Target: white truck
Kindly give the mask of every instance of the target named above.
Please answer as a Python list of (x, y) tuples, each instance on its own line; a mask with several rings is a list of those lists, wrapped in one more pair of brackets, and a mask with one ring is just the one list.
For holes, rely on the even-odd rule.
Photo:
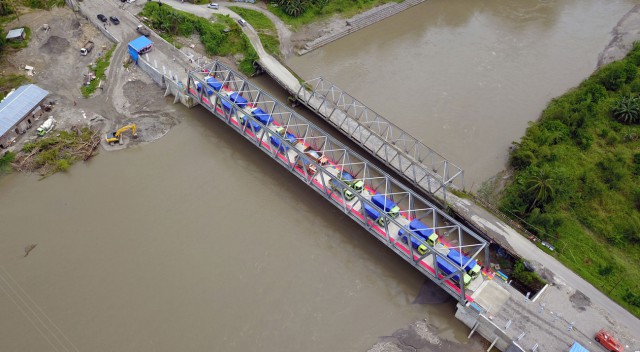
[(42, 136), (49, 132), (55, 127), (56, 121), (51, 115), (41, 126), (37, 128), (37, 135), (41, 137)]
[(80, 52), (82, 56), (86, 56), (92, 50), (94, 46), (94, 42), (89, 40), (89, 41), (86, 42), (80, 50)]

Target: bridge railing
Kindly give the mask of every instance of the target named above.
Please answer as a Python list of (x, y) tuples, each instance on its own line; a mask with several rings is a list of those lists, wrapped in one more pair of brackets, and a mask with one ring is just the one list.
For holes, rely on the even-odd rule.
[[(460, 302), (471, 300), (462, 284), (454, 284), (450, 279), (456, 275), (464, 276), (464, 270), (433, 247), (427, 245), (425, 254), (419, 254), (411, 244), (411, 238), (424, 243), (423, 239), (406, 228), (410, 220), (418, 219), (438, 233), (453, 248), (468, 253), (469, 257), (474, 258), (484, 252), (488, 264), (488, 245), (482, 238), (438, 208), (406, 187), (305, 119), (291, 110), (232, 70), (217, 61), (189, 73), (187, 92), (198, 102), (250, 142), (256, 146), (337, 207), (425, 275), (437, 283)], [(378, 212), (383, 220), (368, 218), (365, 206), (380, 209), (371, 202), (371, 194), (381, 194), (399, 205), (402, 214), (395, 218), (383, 211)], [(338, 189), (351, 189), (337, 174), (341, 171), (347, 171), (356, 178), (363, 181), (365, 190), (361, 193), (354, 192), (354, 199), (350, 200)], [(259, 108), (274, 120), (266, 126), (249, 110)], [(436, 258), (440, 258), (457, 269), (453, 273), (445, 274), (436, 263)], [(330, 159), (325, 165), (307, 153), (309, 147)], [(207, 87), (207, 77), (213, 77), (224, 86), (219, 90)], [(292, 137), (277, 133), (274, 126), (279, 126), (295, 136), (295, 141), (291, 141)], [(408, 245), (402, 242), (397, 235), (401, 229), (408, 235)], [(239, 104), (237, 97), (232, 97), (231, 91), (238, 93), (248, 102)]]
[(315, 111), (327, 121), (338, 128), (342, 132), (386, 164), (396, 169), (407, 180), (432, 194), (442, 191), (446, 202), (446, 187), (452, 184), (460, 188), (464, 188), (464, 173), (462, 169), (397, 126), (375, 112), (359, 101), (330, 82), (320, 77), (303, 83), (297, 94), (297, 98), (305, 105)]

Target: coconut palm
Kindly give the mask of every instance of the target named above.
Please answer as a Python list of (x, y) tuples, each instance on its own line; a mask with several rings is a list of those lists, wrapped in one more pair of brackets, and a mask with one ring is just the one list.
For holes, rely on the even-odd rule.
[(539, 170), (538, 172), (532, 173), (526, 182), (527, 188), (528, 186), (527, 192), (530, 192), (534, 194), (534, 198), (532, 203), (529, 207), (529, 212), (536, 207), (536, 205), (542, 204), (546, 202), (554, 196), (555, 190), (553, 184), (553, 179), (548, 176), (544, 170)]
[(625, 123), (636, 123), (640, 121), (640, 98), (633, 96), (626, 96), (619, 99), (615, 104), (613, 108), (613, 116), (619, 121)]

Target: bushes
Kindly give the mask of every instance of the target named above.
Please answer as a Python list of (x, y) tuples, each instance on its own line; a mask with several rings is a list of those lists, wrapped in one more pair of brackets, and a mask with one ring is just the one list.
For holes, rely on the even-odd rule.
[(14, 161), (15, 157), (15, 153), (7, 151), (0, 158), (0, 175), (8, 173), (11, 171), (11, 163)]
[(244, 57), (239, 64), (239, 68), (244, 74), (251, 75), (256, 71), (252, 63), (258, 59), (257, 54), (240, 28), (229, 16), (216, 15), (216, 22), (212, 23), (207, 19), (173, 9), (169, 6), (161, 6), (156, 2), (147, 2), (141, 14), (151, 20), (151, 27), (164, 32), (162, 37), (170, 38), (176, 35), (189, 36), (197, 32), (207, 54), (219, 56), (231, 55), (242, 53)]
[[(612, 291), (612, 298), (625, 306), (638, 315), (640, 310), (631, 306), (637, 297), (623, 296), (626, 289), (634, 286), (640, 279), (640, 214), (640, 127), (634, 123), (640, 123), (640, 78), (637, 73), (640, 62), (640, 45), (636, 43), (632, 52), (623, 60), (604, 67), (571, 91), (551, 101), (538, 122), (530, 124), (524, 137), (514, 144), (509, 160), (514, 172), (513, 180), (505, 189), (499, 203), (501, 210), (518, 220), (522, 220), (525, 227), (556, 246), (558, 258), (603, 291), (609, 291), (615, 285), (608, 279), (615, 276), (621, 282), (617, 289)], [(613, 275), (605, 264), (618, 261), (620, 267)]]

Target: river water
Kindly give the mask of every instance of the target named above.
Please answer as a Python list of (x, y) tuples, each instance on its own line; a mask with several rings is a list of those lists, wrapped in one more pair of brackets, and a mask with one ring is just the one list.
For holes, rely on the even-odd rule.
[(561, 94), (591, 74), (596, 66), (598, 56), (610, 39), (610, 31), (618, 21), (638, 1), (560, 0), (486, 1), (464, 0), (459, 1), (429, 0), (408, 10), (300, 57), (293, 57), (286, 63), (306, 80), (321, 76), (344, 90), (378, 113), (408, 132), (464, 170), (466, 188), (476, 191), (480, 183), (504, 169), (511, 143), (520, 139), (529, 121), (536, 120), (550, 99)]
[[(0, 178), (0, 315), (0, 350), (15, 351), (362, 351), (374, 344), (378, 336), (388, 335), (416, 320), (427, 318), (446, 339), (464, 342), (469, 331), (453, 318), (454, 302), (430, 306), (411, 304), (424, 279), (401, 259), (235, 133), (200, 108), (188, 110), (176, 107), (184, 121), (157, 142), (100, 156), (39, 182), (36, 176), (15, 174)], [(546, 101), (589, 75), (613, 25), (632, 5), (624, 1), (599, 2), (586, 0), (549, 2), (469, 1), (431, 1), (305, 56), (289, 60), (304, 78), (322, 74), (377, 110), (467, 170), (473, 180), (489, 177), (505, 162), (507, 144), (522, 135), (527, 121), (535, 118)], [(37, 245), (25, 258), (24, 246)]]

